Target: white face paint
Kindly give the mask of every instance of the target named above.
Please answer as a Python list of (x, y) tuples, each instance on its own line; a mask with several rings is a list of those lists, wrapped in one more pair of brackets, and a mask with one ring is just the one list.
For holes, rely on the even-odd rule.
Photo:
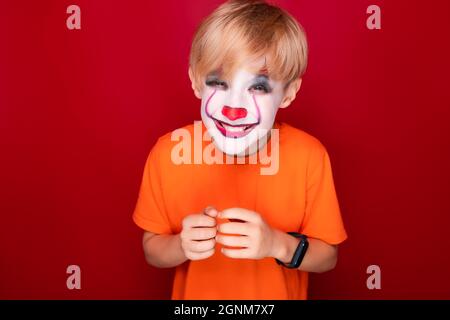
[(284, 95), (283, 84), (278, 81), (274, 81), (263, 74), (253, 74), (244, 69), (239, 69), (229, 83), (222, 79), (219, 74), (211, 74), (206, 76), (204, 88), (202, 92), (201, 114), (202, 120), (217, 148), (226, 154), (231, 155), (243, 156), (251, 154), (262, 148), (267, 141), (267, 136), (274, 125), (275, 117)]

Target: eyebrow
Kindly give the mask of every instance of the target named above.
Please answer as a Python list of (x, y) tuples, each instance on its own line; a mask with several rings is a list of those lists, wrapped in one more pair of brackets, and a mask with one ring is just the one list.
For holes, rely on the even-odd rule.
[(268, 75), (264, 74), (259, 74), (255, 76), (253, 80), (255, 81), (266, 82), (268, 83), (269, 82), (269, 78)]
[(221, 77), (222, 74), (220, 70), (215, 70), (213, 71), (212, 71), (205, 76), (208, 77), (217, 77), (217, 78)]

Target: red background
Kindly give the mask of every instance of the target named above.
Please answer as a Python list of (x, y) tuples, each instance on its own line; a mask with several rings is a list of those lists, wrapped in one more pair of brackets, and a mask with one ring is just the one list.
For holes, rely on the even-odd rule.
[[(192, 93), (187, 74), (189, 48), (195, 26), (222, 1), (91, 1), (3, 1), (0, 16), (0, 298), (62, 298), (66, 299), (121, 298), (169, 298), (172, 272), (146, 266), (141, 246), (141, 232), (131, 220), (146, 156), (159, 135), (199, 119), (199, 102)], [(450, 221), (450, 142), (449, 121), (450, 111), (449, 76), (450, 2), (446, 0), (422, 1), (306, 1), (275, 1), (296, 16), (304, 26), (309, 37), (310, 61), (300, 94), (291, 107), (281, 111), (280, 118), (318, 137), (330, 152), (338, 195), (349, 238), (341, 247), (338, 267), (329, 273), (311, 276), (310, 297), (343, 299), (450, 298), (450, 262), (448, 233)], [(382, 29), (373, 31), (366, 29), (366, 7), (376, 3), (382, 8)], [(80, 265), (82, 272), (82, 290), (66, 289), (66, 267), (71, 264)], [(66, 6), (75, 3), (81, 7), (81, 30), (66, 29)], [(366, 267), (372, 264), (381, 266), (381, 290), (368, 290), (366, 286)]]

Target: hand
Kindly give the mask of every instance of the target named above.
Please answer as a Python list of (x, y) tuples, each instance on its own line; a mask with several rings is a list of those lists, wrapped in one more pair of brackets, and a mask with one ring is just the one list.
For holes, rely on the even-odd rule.
[[(242, 208), (230, 208), (220, 212), (218, 218), (231, 220), (236, 219), (242, 220), (244, 222), (228, 222), (220, 224), (218, 229), (221, 234), (216, 236), (216, 242), (227, 246), (238, 247), (245, 247), (241, 249), (231, 248), (223, 248), (221, 253), (231, 258), (240, 258), (261, 259), (267, 257), (273, 257), (275, 237), (274, 230), (264, 220), (258, 213)], [(235, 235), (223, 235), (225, 234), (237, 234)]]
[(182, 222), (182, 230), (180, 234), (181, 242), (181, 246), (187, 259), (192, 260), (198, 260), (205, 259), (213, 255), (215, 251), (215, 245), (216, 243), (215, 238), (217, 231), (215, 218), (218, 212), (214, 207), (209, 207), (204, 210), (204, 213), (194, 214), (186, 216)]

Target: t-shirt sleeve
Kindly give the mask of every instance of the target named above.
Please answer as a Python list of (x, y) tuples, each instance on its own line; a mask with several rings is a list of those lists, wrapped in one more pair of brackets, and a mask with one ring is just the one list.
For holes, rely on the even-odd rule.
[(335, 189), (329, 155), (324, 146), (320, 144), (311, 151), (307, 172), (306, 185), (306, 203), (305, 216), (302, 224), (302, 228), (301, 232), (309, 237), (316, 238), (331, 244), (338, 244), (344, 241), (348, 237), (343, 222)]
[(160, 161), (158, 143), (157, 143), (150, 152), (145, 165), (138, 198), (133, 215), (133, 219), (136, 224), (144, 230), (158, 234), (168, 234), (172, 233), (170, 224), (165, 207), (162, 193), (161, 182)]

